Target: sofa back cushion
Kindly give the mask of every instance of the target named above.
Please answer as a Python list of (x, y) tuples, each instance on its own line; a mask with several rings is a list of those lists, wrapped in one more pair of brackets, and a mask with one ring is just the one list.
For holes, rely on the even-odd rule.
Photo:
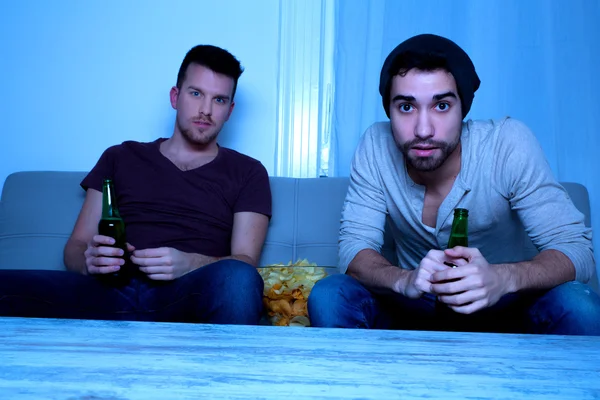
[[(44, 171), (40, 172), (20, 172), (12, 174), (5, 181), (0, 199), (0, 269), (63, 269), (63, 248), (72, 230), (84, 199), (85, 193), (79, 185), (86, 172), (60, 172)], [(296, 178), (270, 177), (274, 210), (259, 265), (265, 265), (306, 259), (323, 266), (336, 266), (338, 258), (337, 250), (341, 211), (349, 181), (347, 177), (329, 178)], [(563, 183), (576, 205), (586, 216), (586, 224), (590, 226), (590, 208), (588, 194), (584, 186), (573, 183)], [(386, 233), (383, 253), (390, 261), (395, 262), (394, 246), (390, 236)]]
[(85, 191), (78, 185), (86, 174), (82, 172), (45, 172), (20, 172), (12, 174), (5, 181), (0, 200), (0, 268), (13, 269), (44, 269), (59, 270), (64, 269), (63, 260), (63, 248), (72, 230), (85, 196)]

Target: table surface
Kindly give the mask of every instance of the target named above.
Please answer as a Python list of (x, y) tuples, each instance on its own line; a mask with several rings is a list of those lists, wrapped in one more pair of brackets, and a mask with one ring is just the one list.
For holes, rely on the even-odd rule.
[(0, 318), (0, 399), (119, 399), (244, 398), (257, 399), (370, 398), (382, 399), (403, 398), (473, 399), (480, 398), (509, 399), (600, 399), (600, 337), (369, 330), (135, 322), (11, 318)]

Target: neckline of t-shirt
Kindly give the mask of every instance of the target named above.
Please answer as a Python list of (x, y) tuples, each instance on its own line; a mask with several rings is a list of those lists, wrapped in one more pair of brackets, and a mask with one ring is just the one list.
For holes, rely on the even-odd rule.
[(189, 173), (201, 170), (207, 167), (211, 166), (221, 158), (224, 148), (217, 143), (218, 150), (217, 154), (214, 159), (207, 163), (198, 167), (192, 169), (186, 170), (181, 169), (160, 151), (160, 144), (169, 139), (162, 137), (157, 139), (154, 143), (155, 145), (155, 149), (163, 160), (174, 168), (178, 171), (182, 173)]

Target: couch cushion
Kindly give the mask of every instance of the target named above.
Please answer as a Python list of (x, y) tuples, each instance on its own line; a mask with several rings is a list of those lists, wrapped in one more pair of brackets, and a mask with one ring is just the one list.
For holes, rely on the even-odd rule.
[[(85, 193), (79, 185), (86, 172), (20, 172), (12, 174), (5, 181), (0, 200), (0, 268), (23, 269), (63, 269), (63, 248), (71, 232), (84, 199)], [(313, 178), (307, 179), (270, 177), (273, 199), (273, 213), (261, 259), (260, 265), (283, 263), (305, 258), (322, 266), (336, 266), (338, 261), (337, 245), (342, 206), (345, 198), (349, 180), (345, 177), (337, 178)], [(578, 209), (586, 215), (586, 224), (590, 226), (590, 204), (586, 187), (575, 183), (563, 183)], [(382, 252), (391, 262), (395, 262), (394, 245), (387, 228)]]
[(585, 224), (587, 227), (591, 227), (591, 208), (590, 203), (589, 194), (586, 187), (581, 184), (577, 183), (569, 182), (561, 182), (561, 184), (567, 191), (571, 199), (578, 210), (584, 214), (585, 218)]
[(85, 175), (85, 172), (19, 172), (9, 175), (4, 184), (0, 201), (0, 268), (21, 269), (64, 269), (63, 260), (63, 248), (72, 230), (86, 193), (78, 185)]
[(342, 205), (346, 194), (348, 183), (348, 178), (324, 178), (304, 179), (273, 177), (271, 181), (273, 204), (273, 213), (260, 264), (263, 265), (305, 259), (323, 266), (337, 266), (337, 247)]
[[(23, 269), (63, 269), (63, 248), (71, 232), (84, 199), (85, 193), (79, 185), (86, 172), (60, 172), (46, 171), (42, 172), (20, 172), (12, 174), (6, 179), (0, 200), (0, 268)], [(348, 178), (302, 179), (278, 177), (270, 177), (273, 196), (273, 213), (261, 260), (260, 265), (283, 263), (305, 258), (320, 265), (337, 265), (337, 237), (341, 213), (341, 209), (348, 183)]]

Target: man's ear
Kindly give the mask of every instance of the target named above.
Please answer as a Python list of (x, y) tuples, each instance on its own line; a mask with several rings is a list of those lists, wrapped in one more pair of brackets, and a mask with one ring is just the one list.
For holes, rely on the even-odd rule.
[(227, 121), (229, 118), (230, 117), (235, 105), (235, 102), (232, 101), (230, 105), (229, 111), (226, 119)]
[(170, 91), (170, 101), (172, 108), (176, 110), (177, 108), (177, 102), (179, 94), (179, 89), (175, 86), (173, 86)]

